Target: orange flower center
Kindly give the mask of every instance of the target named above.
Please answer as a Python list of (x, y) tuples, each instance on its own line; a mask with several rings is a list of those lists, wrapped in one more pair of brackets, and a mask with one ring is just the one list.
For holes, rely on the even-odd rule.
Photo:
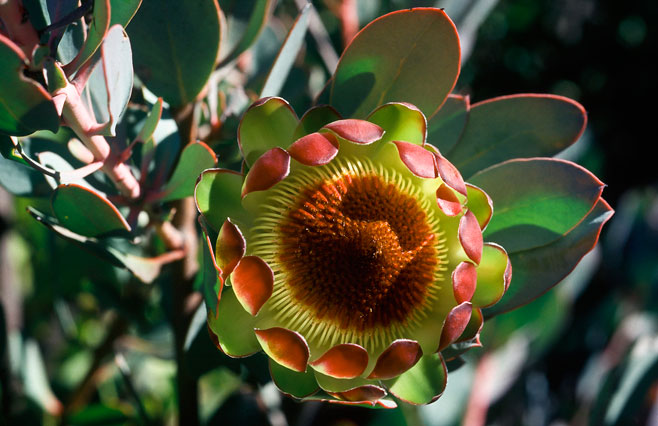
[(346, 174), (338, 178), (309, 186), (297, 198), (295, 205), (287, 212), (279, 223), (278, 233), (281, 237), (277, 260), (286, 276), (285, 285), (296, 303), (305, 307), (316, 321), (329, 322), (340, 329), (354, 331), (360, 334), (375, 329), (387, 328), (393, 324), (404, 326), (427, 302), (428, 293), (436, 279), (435, 275), (439, 259), (437, 255), (435, 230), (418, 201), (394, 184), (375, 174), (355, 175)]

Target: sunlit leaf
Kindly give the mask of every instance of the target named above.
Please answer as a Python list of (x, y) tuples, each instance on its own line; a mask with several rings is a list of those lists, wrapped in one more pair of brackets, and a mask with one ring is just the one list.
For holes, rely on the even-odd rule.
[(592, 208), (601, 195), (604, 186), (602, 182), (587, 170), (571, 162), (547, 158), (512, 160), (491, 167), (473, 176), (469, 182), (481, 188), (490, 196), (494, 203), (494, 214), (484, 233), (484, 238), (502, 245), (510, 253), (548, 244), (564, 235), (579, 223)]
[(118, 210), (111, 202), (94, 191), (77, 185), (60, 185), (54, 193), (52, 199), (52, 205), (55, 215), (62, 225), (74, 232), (86, 236), (94, 237), (118, 231), (130, 231), (130, 227)]
[(510, 254), (510, 258), (513, 270), (511, 284), (502, 299), (495, 305), (484, 310), (485, 316), (490, 317), (526, 304), (544, 293), (567, 276), (587, 253), (593, 248), (597, 241), (602, 227), (609, 220), (613, 213), (612, 209), (603, 199), (599, 199), (593, 210), (569, 233), (548, 245)]
[(308, 28), (311, 4), (307, 4), (301, 11), (286, 38), (268, 75), (264, 86), (260, 93), (260, 97), (277, 96), (283, 86), (302, 45)]
[(420, 8), (394, 12), (379, 18), (369, 24), (356, 35), (341, 57), (333, 78), (329, 103), (346, 117), (365, 118), (374, 108), (389, 102), (408, 102), (418, 107), (429, 118), (444, 101), (455, 84), (460, 66), (460, 51), (457, 33), (453, 23), (442, 10)]
[(179, 162), (166, 186), (162, 189), (163, 195), (162, 201), (169, 201), (187, 197), (193, 195), (195, 183), (197, 179), (203, 170), (211, 168), (215, 166), (217, 159), (213, 151), (202, 141), (187, 145), (183, 150)]

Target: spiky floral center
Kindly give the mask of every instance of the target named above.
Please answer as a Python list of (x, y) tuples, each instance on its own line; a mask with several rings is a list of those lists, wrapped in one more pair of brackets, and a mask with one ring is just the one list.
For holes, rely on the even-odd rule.
[[(438, 224), (410, 182), (395, 173), (377, 173), (372, 166), (353, 167), (349, 164), (323, 170), (316, 176), (301, 173), (290, 175), (279, 195), (290, 194), (285, 201), (274, 196), (273, 201), (280, 206), (274, 227), (277, 238), (276, 249), (269, 262), (277, 276), (272, 304), (282, 307), (278, 314), (290, 327), (330, 341), (364, 341), (373, 338), (389, 338), (417, 322), (434, 296), (440, 267), (442, 242)], [(293, 197), (292, 186), (296, 186)]]

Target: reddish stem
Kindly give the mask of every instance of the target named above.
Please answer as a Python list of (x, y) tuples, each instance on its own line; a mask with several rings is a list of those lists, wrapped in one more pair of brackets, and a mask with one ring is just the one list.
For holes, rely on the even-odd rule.
[(98, 125), (85, 106), (77, 90), (73, 84), (67, 84), (67, 86), (56, 91), (54, 95), (63, 94), (67, 96), (63, 107), (62, 116), (67, 125), (70, 126), (93, 155), (95, 160), (103, 163), (102, 169), (114, 183), (122, 195), (129, 199), (135, 199), (139, 198), (141, 191), (139, 184), (129, 167), (114, 153), (105, 137), (94, 133)]

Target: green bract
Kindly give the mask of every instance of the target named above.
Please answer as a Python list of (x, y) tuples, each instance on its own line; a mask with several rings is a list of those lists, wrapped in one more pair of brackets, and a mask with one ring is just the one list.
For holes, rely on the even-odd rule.
[[(330, 105), (313, 107), (300, 120), (285, 100), (274, 97), (257, 100), (243, 115), (238, 136), (247, 172), (243, 175), (224, 169), (206, 169), (197, 182), (195, 197), (220, 285), (212, 277), (205, 291), (210, 334), (223, 352), (237, 358), (263, 350), (269, 356), (272, 379), (282, 391), (295, 397), (386, 407), (396, 406), (390, 395), (413, 404), (426, 404), (441, 396), (447, 377), (446, 362), (477, 345), (484, 317), (525, 304), (561, 280), (595, 244), (600, 230), (612, 211), (600, 197), (604, 185), (590, 173), (571, 162), (539, 157), (554, 155), (579, 137), (585, 125), (584, 108), (569, 99), (544, 95), (519, 95), (471, 105), (467, 97), (450, 95), (459, 71), (459, 44), (454, 25), (440, 9), (415, 9), (388, 14), (363, 28), (344, 53), (326, 94)], [(512, 264), (520, 280), (512, 280)]]

